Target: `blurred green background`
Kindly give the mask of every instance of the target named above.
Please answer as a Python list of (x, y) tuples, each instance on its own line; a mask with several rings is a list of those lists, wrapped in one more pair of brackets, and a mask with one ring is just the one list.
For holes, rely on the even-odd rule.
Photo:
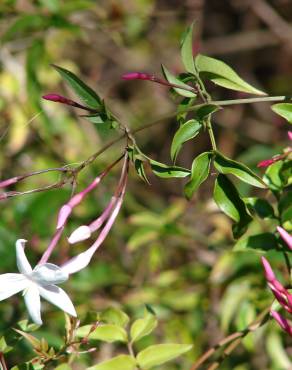
[[(175, 103), (164, 86), (141, 81), (122, 81), (121, 74), (132, 71), (142, 71), (161, 75), (160, 64), (164, 64), (175, 73), (182, 71), (179, 50), (180, 35), (192, 21), (196, 19), (194, 53), (201, 52), (224, 60), (249, 82), (271, 95), (291, 94), (292, 70), (292, 2), (288, 0), (269, 1), (135, 0), (113, 1), (67, 0), (2, 0), (0, 4), (0, 148), (0, 180), (41, 169), (79, 163), (117, 135), (114, 131), (106, 131), (80, 117), (80, 111), (40, 99), (42, 95), (54, 92), (75, 99), (50, 64), (54, 63), (74, 72), (100, 94), (112, 111), (133, 129), (141, 126), (175, 109)], [(121, 307), (134, 319), (142, 313), (145, 304), (150, 304), (159, 316), (159, 328), (139, 345), (161, 342), (193, 343), (195, 348), (179, 361), (159, 367), (166, 370), (188, 369), (199, 355), (229, 333), (245, 328), (254, 317), (271, 302), (272, 297), (266, 288), (258, 253), (231, 251), (235, 243), (232, 238), (230, 221), (219, 211), (211, 199), (213, 183), (212, 178), (205, 183), (190, 203), (182, 197), (183, 180), (160, 180), (149, 173), (150, 186), (144, 183), (131, 171), (125, 203), (115, 225), (90, 267), (73, 276), (66, 288), (75, 304), (82, 324), (90, 322), (95, 312), (111, 306)], [(64, 188), (12, 198), (1, 202), (0, 233), (0, 273), (14, 272), (16, 268), (14, 244), (19, 237), (29, 240), (27, 251), (32, 263), (37, 262), (53, 234), (58, 209), (70, 197), (71, 187), (67, 184)], [(269, 104), (263, 103), (244, 106), (234, 106), (216, 114), (214, 127), (219, 147), (229, 157), (241, 160), (260, 174), (256, 163), (276, 153), (286, 144), (287, 124), (270, 110)], [(241, 370), (260, 369), (289, 369), (292, 365), (288, 355), (292, 353), (291, 340), (281, 333), (275, 323), (270, 323), (262, 329), (248, 336), (221, 368)], [(98, 216), (112, 195), (119, 176), (121, 166), (117, 166), (99, 187), (75, 210), (66, 230), (66, 236), (79, 225), (88, 223)], [(165, 163), (170, 163), (169, 149), (172, 137), (177, 128), (176, 119), (170, 119), (136, 135), (139, 146), (151, 157)], [(52, 306), (44, 304), (44, 326), (37, 332), (58, 347), (64, 334), (64, 315)], [(15, 296), (0, 304), (0, 333), (7, 333), (18, 320), (28, 318), (21, 297)], [(79, 175), (78, 184), (79, 191), (121, 153), (124, 143), (120, 142), (108, 150)], [(79, 356), (74, 363), (74, 369), (83, 369), (120, 351), (119, 347), (111, 344), (100, 344), (96, 352)], [(197, 141), (186, 143), (177, 163), (189, 168), (195, 156), (210, 147), (208, 136), (202, 133)], [(59, 180), (59, 173), (50, 173), (34, 177), (8, 190), (23, 191), (44, 186)], [(51, 261), (59, 265), (70, 255), (84, 250), (91, 242), (69, 248), (64, 236)], [(10, 367), (33, 356), (27, 344), (19, 342), (15, 350), (7, 355)], [(210, 85), (209, 89), (214, 99), (240, 98), (244, 95)], [(253, 231), (273, 231), (275, 225), (262, 221), (253, 224)], [(251, 189), (238, 183), (242, 195), (265, 194)]]

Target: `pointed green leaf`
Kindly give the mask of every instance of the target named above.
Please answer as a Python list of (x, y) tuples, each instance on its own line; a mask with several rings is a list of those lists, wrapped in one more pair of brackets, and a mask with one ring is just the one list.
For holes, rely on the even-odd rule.
[(275, 218), (275, 216), (273, 208), (270, 203), (266, 200), (261, 198), (253, 197), (249, 197), (243, 199), (246, 204), (251, 211), (251, 212), (255, 212), (260, 218)]
[(174, 178), (179, 177), (177, 178), (185, 177), (190, 175), (190, 170), (181, 167), (175, 166), (169, 166), (151, 159), (150, 158), (150, 163), (153, 173), (157, 176), (163, 178)]
[(141, 369), (146, 370), (151, 368), (165, 363), (176, 358), (192, 349), (192, 345), (184, 344), (159, 344), (157, 345), (153, 345), (138, 353), (137, 358), (137, 362)]
[(108, 324), (111, 324), (119, 326), (124, 327), (128, 324), (129, 320), (129, 316), (126, 313), (119, 309), (115, 307), (110, 307), (101, 313), (99, 317), (99, 320)]
[(194, 119), (192, 119), (181, 125), (175, 134), (171, 145), (171, 158), (175, 163), (175, 161), (180, 150), (183, 144), (184, 143), (189, 140), (197, 136), (202, 126), (201, 123)]
[[(127, 342), (127, 334), (125, 330), (121, 327), (116, 325), (109, 324), (105, 324), (97, 327), (94, 331), (90, 333), (89, 338), (90, 339), (98, 340), (103, 341), (110, 343), (114, 342), (115, 341)], [(89, 333), (92, 326), (90, 325), (86, 325), (77, 329), (76, 334), (77, 337), (84, 337), (88, 336), (88, 332)]]
[(134, 358), (128, 355), (120, 355), (108, 360), (104, 361), (91, 367), (87, 368), (87, 370), (135, 370), (136, 368), (136, 362)]
[(265, 188), (267, 187), (263, 180), (252, 171), (248, 167), (243, 164), (230, 159), (221, 154), (222, 153), (217, 152), (214, 162), (215, 167), (220, 173), (227, 174), (231, 174), (237, 177), (242, 181), (247, 183), (253, 186), (261, 188)]
[(245, 236), (238, 240), (233, 249), (235, 251), (252, 250), (256, 252), (266, 252), (271, 250), (275, 250), (278, 248), (278, 244), (277, 239), (275, 235), (271, 233), (262, 233), (260, 234)]
[(276, 113), (287, 120), (290, 123), (292, 123), (292, 103), (279, 103), (271, 106), (271, 109)]
[(75, 75), (75, 74), (68, 70), (63, 68), (56, 65), (52, 66), (58, 71), (61, 76), (69, 85), (73, 90), (82, 100), (89, 108), (99, 108), (103, 105), (102, 104), (101, 100), (95, 91), (88, 86)]
[(191, 73), (196, 75), (197, 74), (194, 63), (193, 52), (193, 41), (192, 43), (193, 27), (194, 23), (192, 23), (192, 24), (186, 31), (184, 37), (182, 41), (181, 52), (182, 61), (185, 67), (187, 72)]
[(147, 312), (144, 318), (138, 319), (132, 324), (130, 331), (131, 341), (134, 342), (138, 341), (140, 339), (145, 336), (149, 334), (156, 328), (157, 324), (157, 320), (156, 316), (148, 312)]
[(191, 178), (189, 182), (185, 185), (184, 189), (184, 193), (187, 199), (190, 199), (197, 190), (202, 183), (206, 180), (209, 174), (211, 160), (212, 156), (212, 152), (204, 152), (206, 153), (202, 153), (197, 157), (195, 158), (192, 164), (191, 174)]
[(185, 88), (186, 89), (182, 89), (175, 87), (174, 86), (174, 90), (180, 95), (185, 97), (189, 97), (193, 98), (197, 96), (196, 95), (194, 92), (190, 91), (191, 87), (188, 85), (184, 83), (177, 78), (170, 72), (168, 70), (165, 66), (162, 65), (162, 70), (164, 75), (166, 79), (169, 83), (179, 85)]
[(195, 63), (196, 67), (199, 72), (207, 73), (208, 78), (214, 83), (229, 89), (245, 92), (258, 95), (266, 95), (265, 93), (255, 88), (246, 82), (230, 67), (225, 63), (219, 60), (203, 55), (199, 54), (195, 59)]
[(220, 210), (237, 223), (233, 227), (233, 233), (236, 238), (241, 236), (246, 230), (248, 224), (251, 220), (251, 218), (247, 212), (246, 207), (237, 190), (231, 181), (224, 175), (220, 174), (217, 178), (215, 183), (214, 192), (214, 199)]
[(265, 173), (264, 176), (264, 180), (272, 191), (279, 192), (282, 190), (284, 185), (283, 182), (282, 174), (281, 174), (283, 166), (283, 161), (278, 161), (267, 168)]

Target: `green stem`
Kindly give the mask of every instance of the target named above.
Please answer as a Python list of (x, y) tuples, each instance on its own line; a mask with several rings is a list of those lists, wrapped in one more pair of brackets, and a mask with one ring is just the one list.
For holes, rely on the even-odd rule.
[(287, 101), (291, 101), (291, 97), (285, 96), (265, 96), (267, 97), (251, 98), (238, 99), (219, 101), (209, 101), (209, 104), (213, 104), (221, 106), (226, 106), (230, 105), (243, 104), (253, 103), (266, 102), (274, 102)]
[(212, 126), (211, 119), (209, 116), (206, 121), (206, 125), (210, 139), (212, 147), (212, 148), (215, 152), (217, 149), (216, 141), (215, 138)]

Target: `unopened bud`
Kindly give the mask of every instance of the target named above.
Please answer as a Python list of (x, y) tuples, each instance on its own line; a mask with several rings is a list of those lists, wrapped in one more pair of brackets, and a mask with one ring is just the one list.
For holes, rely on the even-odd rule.
[(70, 244), (74, 244), (81, 241), (88, 239), (91, 235), (91, 231), (89, 227), (85, 225), (82, 225), (72, 232), (69, 238), (68, 237), (68, 241)]

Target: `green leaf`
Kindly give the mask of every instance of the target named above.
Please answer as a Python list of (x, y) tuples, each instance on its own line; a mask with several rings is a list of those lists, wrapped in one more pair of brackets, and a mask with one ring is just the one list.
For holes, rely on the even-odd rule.
[(193, 41), (192, 43), (193, 27), (194, 23), (192, 23), (190, 27), (188, 27), (184, 35), (184, 37), (182, 41), (181, 52), (182, 61), (186, 69), (186, 71), (195, 75), (197, 74), (197, 72), (195, 68), (193, 54)]
[(191, 87), (181, 81), (172, 74), (170, 73), (166, 67), (162, 65), (162, 71), (167, 81), (172, 84), (179, 85), (185, 88), (186, 89), (182, 89), (175, 87), (173, 88), (179, 95), (192, 98), (196, 97), (196, 94), (193, 92), (188, 90), (191, 88)]
[(91, 367), (87, 368), (87, 370), (134, 370), (136, 369), (136, 362), (134, 358), (128, 355), (120, 355), (108, 360), (104, 361), (98, 364)]
[(233, 227), (233, 234), (235, 238), (239, 237), (246, 231), (248, 223), (251, 221), (251, 218), (247, 212), (245, 204), (241, 198), (237, 190), (231, 181), (224, 175), (220, 174), (217, 178), (215, 183), (214, 192), (214, 199), (220, 210), (237, 223)]
[(102, 104), (101, 100), (95, 91), (93, 90), (82, 81), (73, 73), (68, 70), (63, 68), (56, 65), (52, 66), (58, 71), (61, 76), (70, 86), (73, 90), (82, 100), (89, 108), (99, 108), (103, 105)]
[(267, 334), (265, 340), (266, 338), (266, 345), (267, 351), (271, 360), (272, 360), (271, 368), (276, 369), (287, 369), (291, 368), (291, 360), (288, 355), (284, 344), (284, 340), (282, 339), (282, 335), (274, 330), (270, 330)]
[(220, 305), (221, 317), (221, 326), (224, 331), (227, 331), (231, 323), (233, 318), (238, 315), (238, 308), (241, 304), (243, 300), (247, 297), (250, 291), (250, 287), (248, 282), (240, 280), (241, 281), (236, 281), (227, 287)]
[(233, 249), (233, 251), (254, 250), (252, 251), (262, 252), (266, 252), (268, 251), (277, 249), (278, 247), (277, 239), (275, 235), (271, 233), (262, 233), (260, 234), (252, 235), (245, 237), (245, 236), (238, 240)]
[(292, 103), (278, 103), (273, 105), (272, 104), (271, 108), (275, 113), (279, 115), (285, 119), (290, 123), (292, 123)]
[(243, 164), (230, 159), (221, 154), (222, 153), (217, 152), (215, 158), (214, 163), (215, 167), (220, 173), (225, 174), (232, 174), (238, 178), (242, 181), (247, 183), (253, 186), (261, 188), (265, 188), (267, 187), (263, 180), (252, 171), (248, 167)]
[(112, 306), (101, 313), (99, 317), (100, 321), (106, 322), (107, 324), (111, 324), (116, 325), (121, 327), (125, 327), (128, 323), (129, 322), (129, 318), (127, 314), (121, 310)]
[(47, 28), (49, 25), (49, 17), (44, 15), (36, 14), (19, 14), (22, 16), (15, 17), (16, 20), (10, 26), (6, 31), (1, 38), (2, 43), (13, 39), (16, 40), (18, 36), (22, 37), (27, 34), (33, 32)]
[(196, 110), (194, 111), (196, 115), (196, 118), (201, 121), (202, 120), (203, 120), (211, 114), (214, 113), (220, 109), (223, 109), (219, 106), (214, 104), (206, 104), (204, 105), (198, 106)]
[(253, 197), (248, 197), (250, 198), (245, 198), (243, 199), (246, 204), (251, 211), (256, 213), (260, 218), (275, 218), (274, 210), (270, 203), (266, 200), (261, 198)]
[(185, 185), (184, 189), (184, 193), (187, 199), (190, 199), (197, 190), (202, 183), (206, 180), (209, 174), (211, 160), (212, 156), (212, 152), (204, 152), (206, 153), (202, 153), (197, 157), (195, 158), (192, 164), (191, 174), (191, 178), (189, 182)]
[(157, 345), (153, 345), (138, 353), (137, 358), (137, 362), (141, 369), (145, 370), (165, 363), (171, 360), (176, 358), (192, 349), (192, 345), (184, 344), (159, 344)]
[(143, 161), (139, 159), (135, 159), (134, 162), (134, 166), (137, 173), (139, 177), (143, 180), (148, 184), (150, 184), (145, 172), (144, 165), (144, 161)]
[(209, 79), (216, 84), (229, 89), (239, 91), (245, 92), (258, 95), (266, 95), (265, 93), (255, 88), (249, 84), (239, 77), (237, 73), (230, 67), (225, 63), (217, 59), (206, 56), (199, 54), (195, 59), (195, 65), (198, 71), (200, 72), (206, 73)]
[(242, 218), (248, 217), (246, 210), (245, 205), (233, 183), (224, 175), (218, 175), (215, 183), (214, 194), (214, 199), (216, 203), (221, 210), (225, 214), (236, 222), (240, 222)]
[[(103, 341), (110, 343), (117, 341), (126, 342), (127, 342), (127, 334), (125, 330), (121, 327), (116, 325), (109, 324), (105, 324), (97, 327), (94, 331), (90, 333), (89, 338), (90, 339), (98, 340)], [(92, 325), (86, 325), (77, 329), (76, 334), (77, 337), (86, 337), (90, 331), (92, 327)]]
[(150, 163), (153, 173), (157, 176), (163, 178), (183, 178), (190, 175), (190, 170), (181, 167), (175, 166), (169, 166), (151, 159), (150, 158)]
[(201, 123), (194, 119), (192, 119), (181, 125), (175, 134), (171, 145), (171, 158), (175, 163), (178, 154), (181, 149), (182, 145), (187, 141), (197, 136), (202, 126)]
[(6, 341), (3, 335), (0, 339), (0, 353), (4, 353), (3, 354), (10, 352), (13, 348), (13, 347), (7, 345)]
[(157, 324), (157, 320), (156, 316), (152, 314), (147, 311), (147, 312), (144, 318), (138, 319), (132, 324), (130, 331), (131, 340), (132, 342), (136, 342), (142, 338), (143, 337), (149, 334), (156, 328)]
[(265, 182), (272, 191), (279, 192), (283, 189), (283, 183), (281, 175), (281, 171), (283, 166), (283, 161), (278, 161), (268, 167), (264, 175), (264, 180)]

